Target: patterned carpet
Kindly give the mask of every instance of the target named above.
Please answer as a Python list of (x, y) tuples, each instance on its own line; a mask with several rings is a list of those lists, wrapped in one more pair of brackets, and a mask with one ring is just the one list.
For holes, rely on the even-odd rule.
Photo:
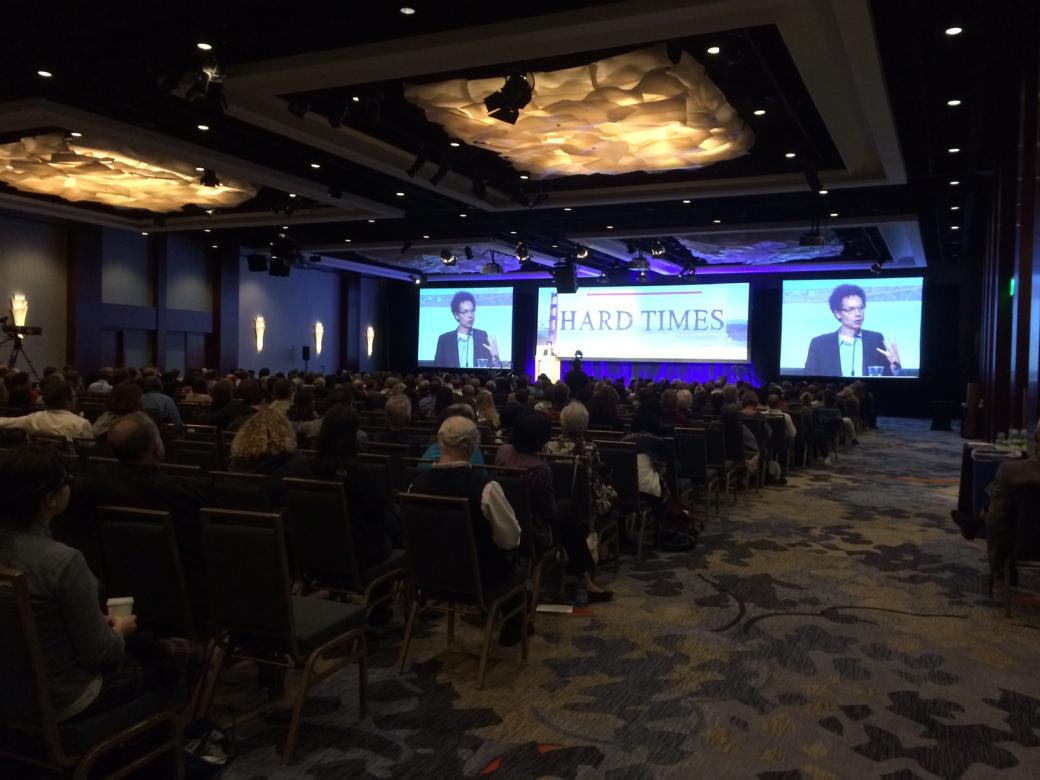
[(392, 668), (402, 631), (399, 617), (374, 640), (370, 718), (358, 721), (355, 674), (350, 668), (317, 688), (301, 729), (298, 763), (284, 769), (272, 745), (283, 739), (286, 719), (278, 713), (239, 729), (238, 755), (224, 778), (554, 777), (567, 778), (964, 778), (1040, 776), (1040, 680), (1038, 662), (1040, 607), (1023, 600), (1010, 622), (985, 594), (984, 541), (965, 542), (948, 517), (955, 503), (961, 442), (955, 433), (931, 432), (923, 421), (882, 420), (882, 430), (863, 437), (861, 446), (844, 448), (835, 467), (796, 471), (787, 488), (769, 488), (724, 506), (721, 520), (712, 516), (696, 550), (623, 563), (619, 575), (605, 576), (617, 593), (614, 603), (594, 606), (589, 616), (540, 615), (526, 666), (516, 650), (496, 649), (484, 692), (474, 689), (479, 631), (464, 625), (456, 636), (461, 646), (447, 650), (443, 621), (426, 622), (403, 676)]

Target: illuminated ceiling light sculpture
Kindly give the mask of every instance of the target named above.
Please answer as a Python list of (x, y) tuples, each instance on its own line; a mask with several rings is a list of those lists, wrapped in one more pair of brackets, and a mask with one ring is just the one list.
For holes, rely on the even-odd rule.
[(656, 45), (579, 67), (533, 74), (534, 92), (514, 126), (489, 116), (484, 101), (502, 87), (501, 79), (455, 79), (437, 83), (407, 85), (404, 96), (423, 110), (428, 118), (468, 144), (496, 152), (535, 179), (584, 174), (621, 174), (639, 171), (689, 170), (745, 155), (754, 142), (754, 135), (697, 61), (684, 52), (677, 63), (670, 62), (665, 45)]
[(143, 209), (155, 212), (172, 212), (192, 204), (207, 208), (228, 208), (236, 206), (255, 196), (257, 189), (251, 185), (223, 176), (217, 186), (205, 186), (199, 179), (194, 163), (153, 158), (147, 161), (135, 150), (114, 144), (102, 146), (93, 136), (89, 145), (59, 133), (24, 137), (16, 142), (0, 145), (0, 181), (21, 191), (56, 196), (73, 202), (86, 201), (100, 203), (118, 208)]

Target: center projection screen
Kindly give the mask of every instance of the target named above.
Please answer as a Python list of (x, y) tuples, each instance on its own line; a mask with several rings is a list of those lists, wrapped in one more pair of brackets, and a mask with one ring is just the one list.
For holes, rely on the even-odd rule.
[(833, 377), (883, 377), (916, 378), (920, 373), (921, 359), (922, 277), (784, 280), (782, 293), (780, 374), (787, 375)]
[(420, 367), (497, 369), (512, 367), (513, 289), (509, 287), (457, 287), (453, 288), (422, 288), (419, 292), (419, 329), (417, 361)]
[(585, 359), (649, 362), (749, 362), (749, 283), (727, 283), (723, 284), (583, 288), (574, 293), (558, 293), (552, 288), (540, 288), (539, 293), (537, 337), (539, 347), (551, 340), (557, 355), (567, 358), (580, 349)]

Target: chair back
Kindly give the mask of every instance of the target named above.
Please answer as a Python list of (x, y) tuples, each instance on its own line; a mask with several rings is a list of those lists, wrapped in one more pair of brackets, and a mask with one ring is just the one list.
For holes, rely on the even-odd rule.
[(554, 495), (556, 499), (558, 513), (571, 515), (575, 520), (592, 524), (591, 484), (587, 464), (582, 458), (575, 456), (542, 456), (548, 463), (552, 472)]
[[(387, 480), (385, 484), (385, 494), (389, 495), (393, 489), (402, 490), (408, 488), (404, 481), (404, 458), (411, 456), (411, 448), (406, 444), (400, 444), (371, 442), (366, 445), (367, 452), (363, 455), (380, 456), (388, 470), (386, 474)], [(377, 461), (373, 458), (366, 458), (362, 457), (360, 461), (372, 463)]]
[(1020, 486), (1013, 491), (1017, 509), (1014, 550), (1015, 560), (1040, 561), (1040, 485), (1031, 484)]
[(609, 467), (612, 473), (612, 482), (618, 494), (616, 506), (619, 513), (625, 515), (638, 512), (641, 506), (639, 492), (638, 455), (635, 445), (626, 443), (615, 443), (608, 446), (597, 444), (601, 463)]
[(206, 507), (201, 510), (203, 542), (212, 620), (216, 628), (226, 630), (233, 645), (275, 652), (286, 652), (299, 657), (295, 636), (284, 525), (279, 514), (228, 510)]
[(409, 584), (415, 594), (421, 597), (472, 604), (485, 608), (475, 537), (467, 499), (404, 492), (400, 497), (400, 508), (406, 547)]
[(106, 592), (112, 597), (133, 596), (134, 609), (142, 628), (162, 636), (195, 637), (196, 632), (173, 524), (169, 512), (127, 507), (102, 506), (97, 509), (99, 529), (105, 562), (104, 567)]
[(211, 471), (209, 475), (211, 482), (210, 502), (215, 506), (224, 509), (263, 512), (271, 511), (273, 504), (266, 475), (233, 472)]
[(217, 442), (217, 427), (212, 425), (190, 424), (185, 424), (179, 438), (186, 441)]
[(56, 718), (47, 683), (43, 658), (25, 574), (20, 570), (0, 564), (0, 657), (4, 660), (0, 665), (0, 725), (13, 730), (42, 735), (52, 759), (61, 750)]
[(753, 434), (759, 447), (759, 451), (764, 453), (767, 444), (769, 439), (769, 434), (765, 418), (760, 415), (751, 416), (745, 415), (741, 415), (741, 421)]
[(349, 583), (355, 590), (362, 590), (362, 580), (344, 486), (342, 482), (292, 478), (284, 478), (283, 483), (286, 502), (288, 532), (292, 541), (291, 550), (296, 574), (305, 579), (320, 579), (330, 574)]
[(198, 466), (204, 472), (218, 469), (220, 464), (218, 447), (215, 443), (198, 440), (178, 439), (171, 442), (166, 457), (167, 462), (180, 465)]
[(707, 477), (708, 462), (707, 447), (707, 435), (705, 431), (689, 431), (684, 431), (675, 435), (675, 442), (679, 476), (690, 479), (696, 484), (704, 484)]
[(724, 469), (726, 464), (726, 452), (725, 433), (721, 424), (715, 424), (707, 426), (705, 432), (706, 453), (709, 467), (714, 468)]
[(770, 450), (775, 453), (780, 453), (785, 451), (787, 447), (787, 437), (786, 420), (780, 416), (768, 416), (765, 419), (769, 429), (769, 434), (768, 445)]

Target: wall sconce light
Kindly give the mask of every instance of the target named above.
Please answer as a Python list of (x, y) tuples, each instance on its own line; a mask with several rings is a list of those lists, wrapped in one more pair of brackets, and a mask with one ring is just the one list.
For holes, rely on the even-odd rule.
[(11, 311), (15, 325), (23, 328), (26, 324), (29, 305), (26, 295), (22, 293), (14, 293), (10, 299)]
[(254, 320), (254, 327), (256, 339), (256, 349), (258, 353), (262, 351), (264, 343), (264, 335), (266, 328), (265, 320), (263, 316), (256, 316)]
[(372, 357), (375, 334), (374, 326), (370, 325), (366, 329), (367, 345), (367, 355), (370, 359)]
[(314, 326), (315, 350), (315, 355), (320, 355), (322, 351), (322, 346), (324, 331), (324, 327), (322, 321), (317, 321)]

